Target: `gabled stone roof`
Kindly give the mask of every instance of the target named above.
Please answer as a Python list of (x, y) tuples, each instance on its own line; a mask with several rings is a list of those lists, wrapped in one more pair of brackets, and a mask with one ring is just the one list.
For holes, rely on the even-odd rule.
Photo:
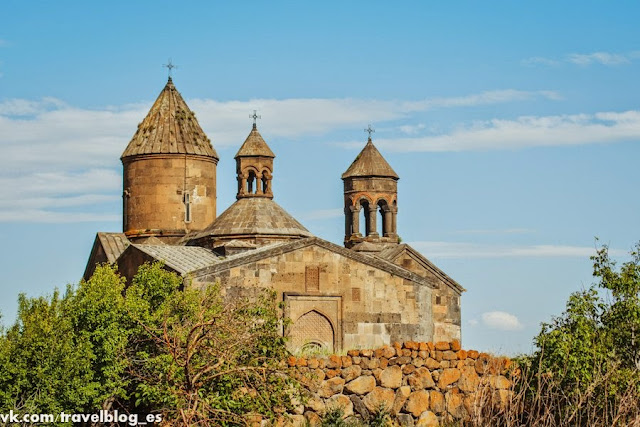
[(399, 177), (383, 157), (373, 144), (371, 138), (349, 167), (342, 175), (342, 179), (353, 177), (389, 177), (397, 180)]
[(257, 156), (275, 158), (275, 155), (269, 147), (259, 132), (255, 123), (252, 130), (237, 153), (234, 158), (243, 157), (255, 157)]
[(409, 252), (424, 268), (430, 271), (458, 292), (461, 293), (467, 291), (461, 285), (445, 273), (418, 251), (409, 245), (404, 243), (388, 247), (379, 252), (372, 255), (373, 256), (393, 262), (405, 251)]
[(174, 86), (171, 77), (158, 97), (145, 118), (139, 125), (135, 134), (120, 158), (149, 154), (171, 154), (175, 153), (205, 156), (218, 159), (217, 154), (208, 138), (200, 126), (195, 116)]
[(115, 263), (122, 253), (130, 246), (130, 242), (124, 233), (106, 232), (98, 232), (95, 239), (83, 276), (84, 280), (89, 280), (89, 279), (95, 270), (97, 264), (105, 262), (111, 264)]
[(210, 225), (204, 230), (195, 235), (192, 240), (207, 236), (232, 238), (236, 236), (240, 238), (250, 236), (274, 236), (311, 237), (311, 233), (273, 200), (266, 198), (240, 198), (226, 210)]
[(207, 249), (194, 246), (153, 245), (140, 245), (134, 244), (133, 247), (143, 252), (157, 260), (162, 261), (169, 267), (182, 275), (214, 264), (221, 259)]

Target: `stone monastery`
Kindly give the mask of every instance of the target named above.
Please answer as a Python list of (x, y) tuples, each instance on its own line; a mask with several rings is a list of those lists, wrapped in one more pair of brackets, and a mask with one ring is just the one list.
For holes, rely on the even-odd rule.
[[(291, 349), (321, 348), (331, 351), (358, 348), (375, 348), (397, 341), (449, 341), (460, 338), (460, 296), (464, 289), (411, 246), (399, 242), (397, 231), (397, 175), (373, 144), (371, 138), (341, 177), (344, 183), (345, 238), (343, 247), (316, 237), (273, 200), (277, 190), (272, 187), (275, 156), (255, 125), (236, 154), (237, 200), (220, 215), (216, 216), (217, 153), (170, 78), (123, 153), (123, 233), (98, 232), (83, 276), (88, 280), (99, 263), (115, 263), (129, 281), (142, 263), (160, 260), (170, 270), (183, 277), (187, 285), (199, 287), (219, 281), (226, 296), (249, 295), (258, 288), (273, 288), (284, 303), (285, 314), (292, 322), (283, 333), (289, 336)], [(376, 233), (378, 220), (382, 223), (383, 234)], [(225, 185), (230, 185), (231, 177), (225, 177)]]

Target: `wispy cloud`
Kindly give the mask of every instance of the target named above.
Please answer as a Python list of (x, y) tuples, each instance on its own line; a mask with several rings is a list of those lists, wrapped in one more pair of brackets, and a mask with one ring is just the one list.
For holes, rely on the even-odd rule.
[(607, 66), (617, 66), (631, 63), (635, 59), (640, 58), (640, 51), (634, 51), (626, 53), (616, 53), (610, 52), (598, 51), (589, 53), (570, 53), (559, 59), (540, 57), (539, 56), (527, 58), (521, 61), (522, 64), (528, 66), (557, 66), (563, 63), (585, 66), (596, 64)]
[[(430, 258), (445, 258), (452, 259), (459, 258), (463, 259), (476, 258), (514, 258), (549, 257), (553, 258), (562, 257), (577, 257), (586, 258), (596, 253), (596, 247), (563, 245), (500, 245), (473, 243), (450, 242), (434, 241), (419, 241), (409, 243)], [(624, 250), (612, 249), (609, 253), (616, 256), (625, 254)]]
[(593, 52), (595, 53), (583, 54), (578, 54), (576, 53), (568, 55), (567, 61), (582, 66), (590, 65), (596, 63), (604, 65), (611, 66), (630, 63), (630, 59), (628, 55), (604, 52)]
[(477, 234), (485, 234), (489, 235), (496, 234), (526, 234), (535, 233), (535, 230), (526, 228), (506, 228), (502, 229), (476, 229), (460, 230), (454, 231), (454, 234), (470, 235)]
[[(104, 217), (76, 212), (71, 216), (57, 216), (60, 211), (88, 211), (97, 203), (106, 203), (119, 195), (121, 183), (119, 157), (151, 105), (147, 103), (105, 107), (100, 109), (87, 109), (77, 108), (59, 99), (48, 97), (37, 100), (11, 99), (0, 101), (0, 149), (4, 155), (0, 158), (0, 199), (8, 202), (0, 203), (0, 221), (28, 220), (33, 221), (66, 221), (69, 217), (81, 222)], [(460, 108), (541, 99), (557, 100), (560, 95), (551, 91), (523, 91), (508, 89), (470, 94), (466, 96), (433, 98), (416, 101), (348, 99), (259, 99), (223, 102), (206, 99), (192, 99), (187, 102), (197, 114), (198, 120), (217, 148), (238, 146), (247, 134), (246, 113), (255, 108), (261, 109), (266, 119), (263, 128), (263, 135), (296, 139), (301, 136), (316, 135), (357, 127), (370, 122), (390, 122), (393, 128), (399, 129), (393, 120), (410, 119), (421, 112), (442, 108)], [(334, 209), (312, 213), (307, 219), (321, 219), (342, 215)], [(414, 129), (405, 126), (404, 132), (418, 134), (423, 128), (418, 124)]]
[[(577, 145), (629, 141), (640, 141), (640, 111), (632, 110), (623, 112), (602, 112), (594, 114), (586, 114), (547, 116), (525, 116), (512, 120), (496, 119), (475, 122), (446, 134), (417, 137), (377, 139), (375, 144), (387, 150), (404, 152), (520, 149), (529, 147)], [(359, 142), (343, 142), (344, 147), (359, 146)]]
[(5, 39), (0, 39), (0, 47), (4, 47), (9, 45), (9, 42)]
[(505, 331), (515, 331), (523, 329), (523, 326), (518, 317), (510, 313), (502, 311), (492, 311), (483, 313), (481, 317), (483, 325), (491, 329), (495, 329)]

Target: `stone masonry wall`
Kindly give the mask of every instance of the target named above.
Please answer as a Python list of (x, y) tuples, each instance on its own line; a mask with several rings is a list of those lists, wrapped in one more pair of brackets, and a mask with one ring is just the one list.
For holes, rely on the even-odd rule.
[(505, 405), (512, 396), (511, 382), (506, 376), (511, 363), (509, 359), (502, 357), (495, 357), (473, 350), (461, 350), (459, 341), (455, 340), (451, 342), (413, 342), (397, 343), (374, 350), (350, 350), (345, 356), (335, 355), (324, 357), (290, 357), (287, 362), (305, 388), (306, 397), (289, 418), (288, 425), (303, 426), (308, 422), (312, 426), (317, 426), (328, 408), (339, 406), (343, 408), (345, 417), (353, 417), (365, 420), (382, 406), (386, 407), (399, 426), (433, 426), (470, 419), (480, 405), (488, 404)]

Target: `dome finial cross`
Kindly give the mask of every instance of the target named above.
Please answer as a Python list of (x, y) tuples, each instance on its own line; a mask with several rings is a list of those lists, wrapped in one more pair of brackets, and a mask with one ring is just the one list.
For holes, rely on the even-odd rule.
[(375, 131), (372, 127), (370, 123), (368, 126), (364, 131), (368, 133), (368, 138), (370, 141), (372, 137), (372, 133), (376, 132)]
[(253, 114), (248, 117), (253, 118), (253, 126), (256, 127), (256, 123), (257, 119), (259, 119), (262, 117), (259, 115), (257, 115), (257, 110), (253, 110)]

